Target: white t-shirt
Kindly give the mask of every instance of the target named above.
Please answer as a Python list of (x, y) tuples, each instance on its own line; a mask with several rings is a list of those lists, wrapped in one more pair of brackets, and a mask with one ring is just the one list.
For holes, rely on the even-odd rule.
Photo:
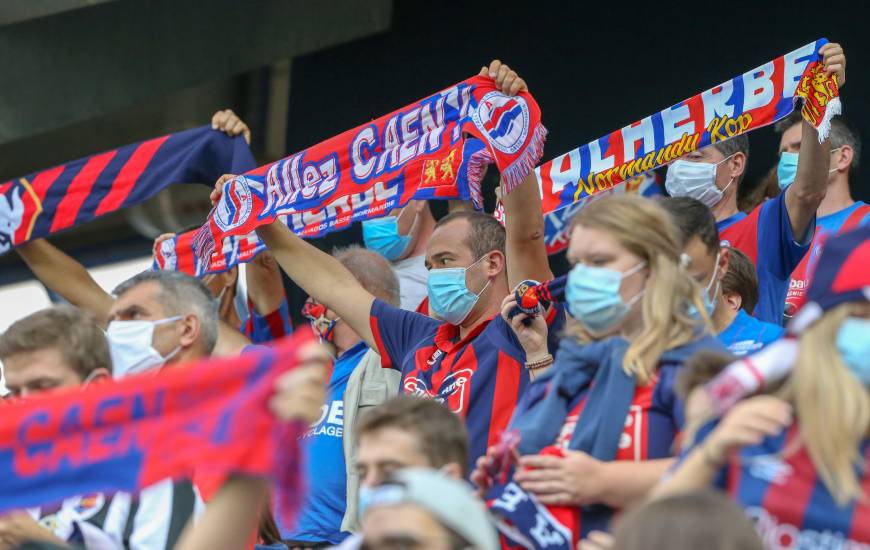
[(400, 308), (414, 312), (427, 295), (427, 290), (428, 272), (425, 267), (425, 255), (420, 255), (407, 258), (393, 263), (393, 269), (399, 281), (400, 289)]

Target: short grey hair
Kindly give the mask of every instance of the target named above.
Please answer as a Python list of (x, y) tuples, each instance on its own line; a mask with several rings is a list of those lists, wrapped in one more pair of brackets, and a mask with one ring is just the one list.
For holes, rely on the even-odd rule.
[(202, 342), (205, 352), (210, 354), (216, 345), (218, 333), (218, 306), (213, 296), (206, 286), (199, 280), (181, 272), (162, 271), (146, 271), (138, 274), (123, 282), (114, 289), (113, 294), (119, 296), (144, 283), (153, 282), (159, 286), (160, 292), (157, 299), (164, 308), (166, 314), (170, 316), (192, 314), (199, 318)]
[(749, 152), (749, 143), (748, 136), (744, 134), (740, 134), (723, 141), (718, 142), (712, 146), (717, 149), (726, 159), (738, 152), (743, 153), (746, 158), (743, 173), (737, 178), (736, 183), (739, 185), (746, 173), (748, 164)]
[(366, 290), (377, 298), (397, 307), (400, 305), (400, 289), (399, 282), (389, 262), (379, 254), (356, 245), (333, 249), (332, 256), (348, 269), (357, 280)]

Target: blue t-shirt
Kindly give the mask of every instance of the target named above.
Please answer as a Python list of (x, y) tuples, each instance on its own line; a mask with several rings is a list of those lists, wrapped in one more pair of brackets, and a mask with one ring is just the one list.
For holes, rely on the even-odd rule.
[(742, 212), (718, 222), (717, 226), (723, 243), (738, 249), (748, 256), (756, 267), (759, 286), (759, 301), (752, 315), (759, 320), (775, 324), (782, 325), (785, 306), (785, 300), (791, 274), (809, 249), (816, 225), (811, 223), (805, 235), (794, 236), (785, 202), (785, 192), (759, 205), (748, 215)]
[(339, 531), (346, 509), (346, 466), (343, 447), (343, 399), (347, 383), (351, 375), (368, 349), (363, 341), (348, 350), (335, 361), (328, 389), (327, 404), (323, 406), (321, 416), (303, 437), (303, 457), (308, 493), (308, 498), (297, 519), (295, 529), (291, 530), (279, 525), (282, 536), (285, 540), (318, 542), (339, 543), (349, 534)]
[(761, 321), (751, 316), (741, 309), (731, 324), (718, 335), (719, 339), (733, 355), (739, 356), (754, 353), (781, 337), (785, 331), (782, 326)]

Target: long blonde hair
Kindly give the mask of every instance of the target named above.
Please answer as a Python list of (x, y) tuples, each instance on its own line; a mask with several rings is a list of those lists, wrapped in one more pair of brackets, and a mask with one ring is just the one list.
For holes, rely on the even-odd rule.
[(859, 451), (861, 443), (870, 426), (870, 396), (863, 384), (845, 366), (835, 345), (838, 330), (845, 319), (856, 312), (856, 306), (846, 303), (831, 309), (801, 335), (797, 360), (789, 378), (782, 390), (782, 396), (793, 404), (798, 422), (800, 438), (822, 480), (838, 504), (842, 506), (852, 500), (864, 498), (855, 467), (863, 471), (866, 467)]
[[(631, 341), (624, 357), (623, 368), (629, 374), (635, 375), (638, 385), (645, 385), (651, 381), (661, 356), (665, 350), (682, 345), (694, 339), (700, 321), (688, 315), (688, 305), (693, 303), (702, 316), (703, 323), (711, 333), (712, 327), (701, 298), (701, 289), (680, 264), (681, 251), (676, 229), (669, 214), (652, 200), (632, 195), (613, 195), (588, 204), (572, 220), (572, 230), (577, 225), (606, 232), (629, 251), (645, 260), (649, 269), (649, 275), (642, 299), (643, 328)], [(568, 322), (566, 333), (583, 341), (593, 339), (578, 321)]]

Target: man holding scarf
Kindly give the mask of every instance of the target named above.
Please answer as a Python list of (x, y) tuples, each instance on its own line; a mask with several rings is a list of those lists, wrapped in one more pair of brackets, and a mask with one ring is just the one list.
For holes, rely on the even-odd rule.
[[(785, 298), (790, 276), (808, 250), (814, 233), (816, 212), (827, 191), (831, 147), (829, 139), (820, 145), (817, 133), (811, 124), (804, 121), (801, 126), (800, 160), (793, 183), (778, 197), (760, 205), (748, 215), (737, 209), (738, 187), (746, 172), (749, 148), (747, 136), (741, 135), (689, 153), (672, 163), (667, 170), (666, 187), (671, 196), (688, 196), (703, 202), (713, 212), (723, 242), (741, 250), (756, 264), (759, 280), (759, 303), (754, 315), (760, 320), (777, 324), (782, 324)], [(835, 43), (828, 43), (820, 49), (826, 74), (835, 74), (840, 88), (845, 84), (845, 58), (842, 47)]]
[[(387, 305), (365, 290), (338, 261), (296, 236), (281, 222), (262, 226), (256, 230), (286, 273), (316, 301), (328, 307), (382, 356), (383, 366), (403, 371), (402, 390), (406, 393), (437, 398), (466, 420), (472, 442), (470, 464), (495, 442), (506, 425), (529, 378), (527, 369), (550, 364), (552, 357), (526, 357), (518, 338), (543, 330), (544, 320), (539, 318), (528, 327), (521, 325), (519, 336), (499, 314), (504, 296), (524, 279), (547, 280), (552, 278), (543, 241), (543, 219), (539, 192), (534, 174), (530, 174), (504, 199), (508, 222), (506, 230), (490, 215), (472, 212), (456, 212), (437, 222), (426, 252), (426, 265), (429, 270), (428, 295), (432, 311), (444, 322)], [(514, 95), (527, 87), (514, 71), (497, 60), (482, 69), (480, 75), (492, 77), (503, 94)], [(222, 185), (217, 185), (211, 198), (219, 201)], [(557, 317), (551, 310), (547, 318), (551, 322)]]

